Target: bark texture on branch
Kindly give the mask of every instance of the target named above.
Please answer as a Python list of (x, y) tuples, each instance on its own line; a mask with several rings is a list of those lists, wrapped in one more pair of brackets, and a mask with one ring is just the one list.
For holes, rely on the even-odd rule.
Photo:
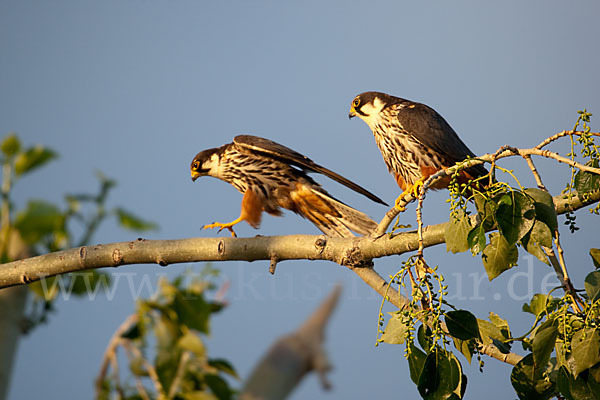
[[(350, 267), (367, 266), (372, 259), (414, 251), (418, 248), (418, 237), (416, 232), (405, 232), (390, 238), (388, 234), (375, 240), (369, 237), (351, 238), (337, 238), (307, 235), (275, 236), (259, 236), (251, 238), (196, 238), (173, 240), (147, 240), (139, 239), (135, 241), (86, 246), (47, 254), (0, 265), (0, 288), (25, 284), (50, 276), (89, 269), (135, 264), (158, 264), (164, 266), (176, 263), (182, 263), (212, 261), (244, 261), (271, 260), (275, 255), (278, 261), (307, 259), (312, 260), (326, 260)], [(596, 191), (585, 198), (576, 195), (569, 200), (560, 195), (554, 197), (557, 212), (562, 213), (584, 207), (600, 200), (600, 191)], [(423, 229), (424, 248), (445, 242), (445, 233), (446, 223), (428, 226)]]

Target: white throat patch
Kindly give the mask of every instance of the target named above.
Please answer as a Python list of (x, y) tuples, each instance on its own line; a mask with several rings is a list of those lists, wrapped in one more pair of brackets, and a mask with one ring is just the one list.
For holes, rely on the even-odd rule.
[(372, 103), (368, 103), (363, 105), (360, 110), (367, 115), (366, 116), (358, 113), (356, 114), (373, 130), (376, 124), (380, 117), (380, 113), (385, 105), (380, 99), (376, 97)]
[(212, 176), (219, 176), (219, 174), (220, 156), (215, 153), (211, 155), (210, 159), (204, 162), (203, 167), (205, 169), (209, 169), (209, 173), (208, 174)]

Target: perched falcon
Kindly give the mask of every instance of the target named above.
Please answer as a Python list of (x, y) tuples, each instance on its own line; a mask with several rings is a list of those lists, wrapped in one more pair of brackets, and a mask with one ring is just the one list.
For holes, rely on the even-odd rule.
[(369, 234), (378, 225), (365, 214), (350, 207), (329, 195), (320, 185), (307, 175), (308, 171), (320, 173), (379, 203), (385, 204), (382, 200), (365, 189), (328, 169), (321, 166), (296, 151), (267, 139), (248, 135), (235, 136), (232, 143), (200, 152), (194, 158), (191, 164), (191, 176), (194, 181), (201, 176), (213, 176), (231, 184), (244, 195), (239, 218), (229, 223), (215, 223), (204, 226), (204, 229), (213, 228), (227, 229), (235, 236), (232, 226), (244, 220), (256, 229), (260, 224), (263, 211), (276, 216), (281, 215), (280, 207), (290, 210), (308, 219), (327, 235), (345, 237), (354, 236), (350, 231), (363, 235)]
[[(450, 167), (467, 158), (475, 156), (461, 140), (456, 133), (440, 114), (426, 105), (378, 92), (364, 92), (353, 98), (348, 118), (358, 116), (370, 127), (389, 171), (394, 175), (397, 183), (403, 191), (402, 195), (397, 199), (396, 204), (406, 193), (411, 192), (417, 197), (420, 187), (428, 177), (443, 169)], [(462, 184), (474, 179), (487, 175), (488, 171), (480, 164), (460, 171), (458, 183)], [(451, 180), (449, 175), (435, 183), (431, 188), (436, 189), (447, 188)]]

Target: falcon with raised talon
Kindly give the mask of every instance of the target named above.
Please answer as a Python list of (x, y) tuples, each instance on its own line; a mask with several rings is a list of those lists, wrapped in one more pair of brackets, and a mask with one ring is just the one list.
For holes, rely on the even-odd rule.
[(191, 176), (193, 181), (202, 176), (213, 176), (231, 184), (243, 194), (240, 217), (229, 223), (215, 223), (204, 226), (204, 229), (215, 228), (228, 229), (235, 238), (233, 226), (242, 221), (255, 228), (259, 227), (263, 211), (276, 216), (281, 215), (280, 207), (290, 210), (309, 220), (328, 236), (353, 237), (351, 230), (363, 236), (369, 234), (377, 227), (377, 223), (364, 214), (334, 198), (307, 174), (311, 172), (320, 173), (340, 183), (378, 203), (386, 205), (380, 198), (358, 185), (328, 169), (317, 164), (310, 159), (287, 147), (267, 139), (248, 135), (235, 136), (232, 143), (226, 144), (218, 148), (207, 149), (197, 154), (191, 162)]
[[(428, 178), (439, 171), (450, 167), (468, 158), (474, 158), (475, 154), (467, 147), (443, 117), (427, 105), (396, 97), (384, 93), (371, 91), (359, 94), (352, 100), (349, 117), (359, 116), (371, 129), (389, 172), (393, 174), (398, 185), (404, 192), (396, 199), (396, 206), (400, 211), (405, 209), (397, 205), (407, 193), (411, 193), (417, 198), (421, 187)], [(465, 184), (488, 174), (487, 168), (479, 164), (459, 171), (458, 184)], [(446, 176), (431, 185), (432, 189), (447, 188), (453, 177)], [(470, 188), (478, 184), (472, 183)]]

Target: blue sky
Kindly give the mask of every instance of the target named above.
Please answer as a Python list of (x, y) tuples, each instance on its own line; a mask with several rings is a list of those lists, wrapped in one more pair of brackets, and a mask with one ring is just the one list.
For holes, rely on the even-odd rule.
[[(303, 153), (392, 202), (400, 191), (386, 170), (368, 127), (362, 121), (346, 119), (350, 102), (357, 93), (373, 89), (429, 104), (444, 116), (476, 155), (491, 152), (505, 144), (530, 148), (552, 133), (571, 128), (581, 108), (600, 114), (600, 61), (597, 24), (600, 6), (593, 1), (430, 2), (387, 1), (225, 2), (128, 0), (114, 1), (4, 1), (0, 5), (0, 134), (16, 131), (26, 144), (46, 144), (61, 154), (56, 162), (20, 182), (13, 193), (19, 207), (31, 196), (59, 202), (65, 192), (96, 191), (95, 169), (119, 181), (110, 200), (160, 224), (161, 230), (144, 236), (153, 239), (215, 236), (216, 232), (199, 231), (203, 224), (237, 218), (241, 197), (233, 187), (214, 179), (189, 180), (189, 162), (198, 151), (230, 142), (234, 135), (246, 133), (267, 137)], [(357, 398), (404, 395), (417, 398), (400, 346), (374, 347), (379, 299), (349, 271), (335, 264), (309, 261), (280, 263), (275, 277), (267, 274), (268, 262), (215, 264), (231, 282), (229, 309), (215, 318), (209, 350), (212, 355), (229, 358), (244, 378), (275, 337), (294, 330), (338, 281), (344, 285), (343, 299), (327, 330), (327, 347), (331, 359), (333, 391), (323, 396), (316, 377), (310, 377), (300, 385), (292, 398)], [(52, 321), (21, 341), (10, 398), (90, 398), (102, 353), (111, 334), (134, 307), (129, 282), (133, 287), (181, 272), (186, 266), (176, 265), (166, 269), (155, 266), (128, 266), (109, 272), (122, 274), (113, 299), (59, 301)], [(430, 265), (440, 264), (458, 306), (472, 309), (483, 319), (490, 309), (509, 319), (519, 333), (531, 322), (519, 312), (524, 297), (534, 293), (551, 269), (521, 256), (519, 267), (488, 284), (480, 259), (466, 255), (448, 256), (443, 246), (426, 251)], [(563, 231), (567, 257), (577, 287), (591, 267), (586, 251), (597, 242), (597, 220), (580, 211), (581, 232), (575, 236)], [(487, 358), (484, 375), (460, 359), (470, 379), (466, 399), (479, 399), (493, 387), (498, 399), (515, 397), (509, 383), (510, 368)], [(288, 212), (281, 218), (266, 216), (259, 232), (242, 223), (237, 230), (240, 236), (319, 233), (311, 224)], [(325, 178), (316, 177), (331, 193), (379, 220), (387, 210)], [(427, 196), (424, 221), (435, 224), (447, 220), (446, 191)], [(568, 170), (545, 160), (538, 160), (546, 184), (557, 194), (568, 180)], [(99, 243), (129, 240), (138, 236), (124, 231), (111, 222), (102, 226), (93, 241)], [(394, 273), (404, 257), (392, 257), (375, 263), (383, 276)], [(506, 161), (505, 165), (524, 174), (523, 184), (533, 185), (522, 161)], [(403, 223), (414, 223), (414, 205), (403, 217)], [(565, 143), (552, 146), (555, 151), (566, 151)]]

